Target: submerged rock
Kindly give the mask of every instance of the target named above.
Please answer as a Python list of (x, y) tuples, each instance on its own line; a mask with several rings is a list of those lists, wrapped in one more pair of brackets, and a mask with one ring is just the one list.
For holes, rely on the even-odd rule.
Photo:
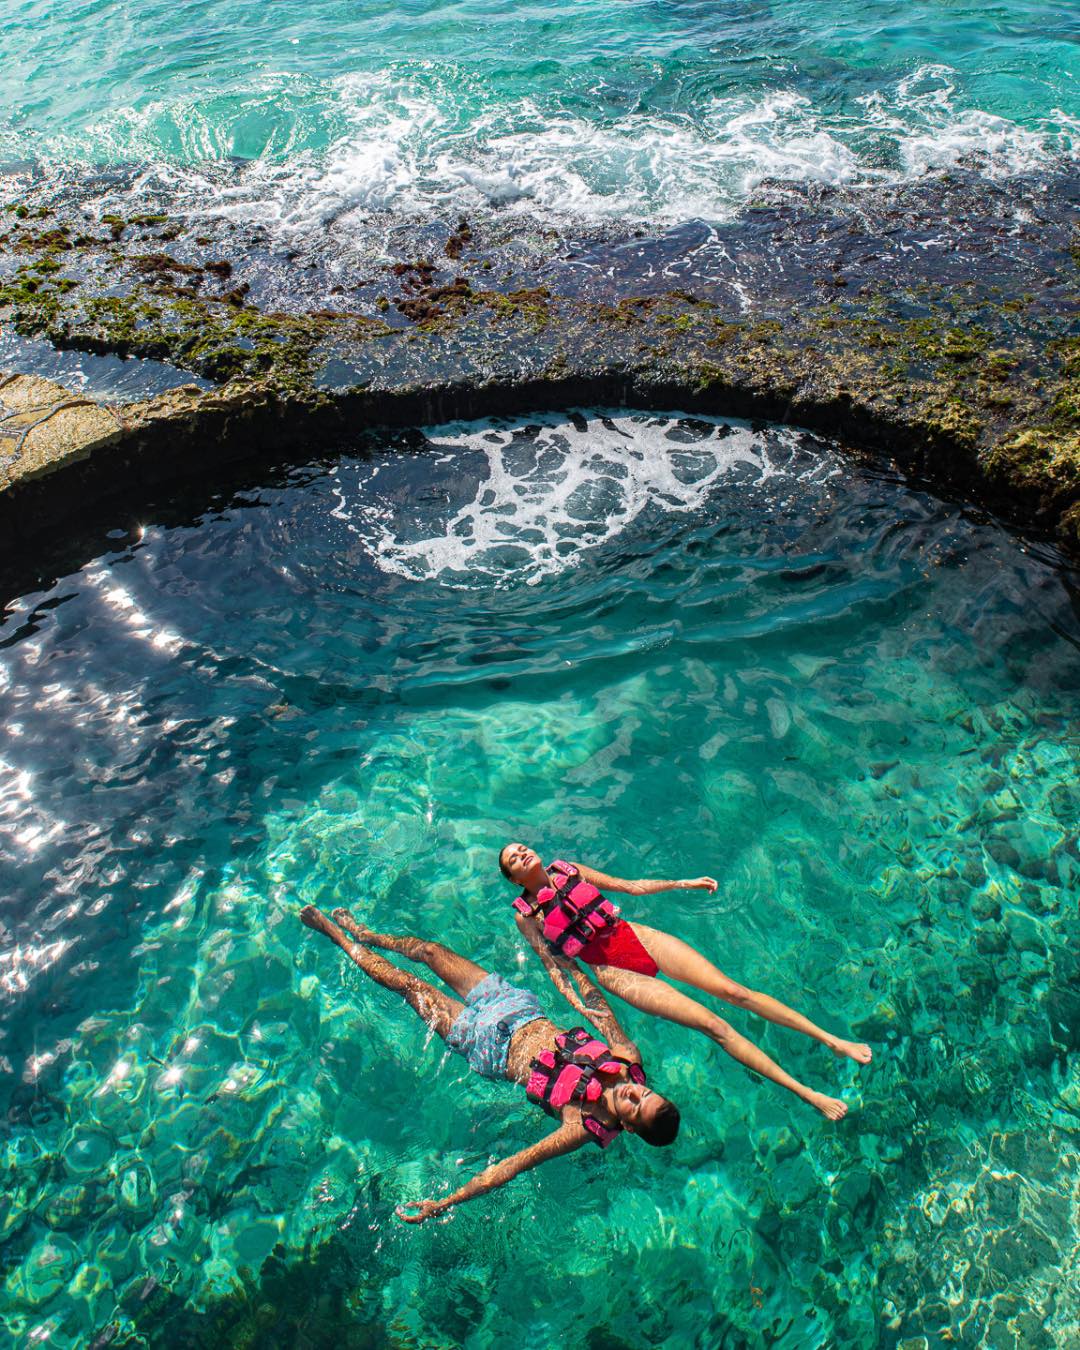
[(43, 1239), (34, 1246), (21, 1265), (7, 1279), (5, 1288), (8, 1295), (15, 1303), (37, 1308), (46, 1304), (66, 1287), (74, 1272), (80, 1258), (73, 1242), (65, 1237), (55, 1235)]

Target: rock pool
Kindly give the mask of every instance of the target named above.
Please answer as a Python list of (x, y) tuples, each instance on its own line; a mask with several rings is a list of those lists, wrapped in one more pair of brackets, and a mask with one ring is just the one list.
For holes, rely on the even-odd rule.
[[(0, 626), (0, 1073), (4, 1325), (16, 1344), (645, 1347), (1075, 1345), (1080, 1314), (1078, 1261), (1080, 634), (1074, 574), (990, 520), (791, 430), (649, 414), (593, 412), (447, 426), (357, 443), (354, 454), (267, 474), (264, 484), (115, 533), (99, 556), (11, 606)], [(865, 1071), (805, 1040), (731, 1010), (730, 1019), (799, 1077), (849, 1100), (849, 1118), (833, 1126), (686, 1031), (625, 1013), (653, 1071), (685, 1112), (677, 1147), (564, 1158), (422, 1230), (396, 1223), (394, 1205), (442, 1189), (540, 1134), (544, 1122), (517, 1091), (474, 1079), (391, 995), (373, 988), (295, 921), (301, 904), (347, 905), (375, 926), (437, 936), (556, 1000), (514, 933), (495, 859), (501, 842), (518, 836), (623, 875), (717, 875), (719, 891), (638, 899), (634, 915), (687, 937), (730, 973), (875, 1046)]]

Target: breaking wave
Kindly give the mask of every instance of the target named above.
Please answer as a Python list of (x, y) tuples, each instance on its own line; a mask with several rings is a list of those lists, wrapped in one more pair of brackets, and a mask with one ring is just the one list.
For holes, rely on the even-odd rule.
[(497, 211), (577, 225), (648, 222), (663, 226), (689, 219), (721, 220), (730, 217), (766, 182), (855, 186), (900, 181), (964, 164), (994, 178), (1044, 169), (1080, 148), (1080, 121), (1060, 109), (1030, 125), (964, 105), (953, 70), (943, 64), (926, 65), (888, 87), (860, 96), (840, 112), (825, 112), (796, 88), (674, 101), (675, 108), (637, 106), (605, 115), (542, 95), (507, 98), (464, 72), (418, 63), (324, 82), (270, 75), (246, 97), (222, 102), (157, 102), (110, 112), (81, 130), (27, 143), (9, 130), (0, 145), (10, 155), (30, 153), (51, 166), (49, 176), (60, 191), (71, 165), (108, 162), (147, 165), (124, 192), (167, 191), (175, 210), (261, 223), (286, 242), (327, 230), (347, 236), (379, 212), (414, 218), (458, 212)]

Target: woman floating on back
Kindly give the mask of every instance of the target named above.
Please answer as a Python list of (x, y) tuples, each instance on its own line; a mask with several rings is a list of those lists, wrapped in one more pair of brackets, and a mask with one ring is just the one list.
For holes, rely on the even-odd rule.
[(703, 889), (713, 893), (717, 884), (710, 876), (686, 880), (624, 880), (601, 873), (579, 863), (554, 862), (546, 869), (535, 852), (522, 843), (510, 843), (500, 851), (499, 864), (504, 876), (522, 892), (513, 902), (519, 929), (540, 957), (553, 983), (581, 1015), (588, 1015), (569, 977), (577, 959), (593, 967), (596, 982), (637, 1008), (704, 1033), (744, 1066), (792, 1091), (831, 1120), (845, 1116), (847, 1104), (801, 1084), (709, 1008), (655, 978), (662, 974), (820, 1041), (835, 1053), (865, 1065), (873, 1057), (869, 1046), (838, 1038), (772, 997), (735, 983), (692, 946), (665, 932), (623, 919), (602, 891), (647, 895), (673, 889)]

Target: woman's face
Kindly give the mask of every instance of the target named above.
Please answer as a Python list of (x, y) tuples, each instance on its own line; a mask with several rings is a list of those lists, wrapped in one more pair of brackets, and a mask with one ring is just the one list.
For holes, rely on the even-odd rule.
[(514, 884), (520, 886), (526, 886), (529, 875), (535, 871), (540, 862), (538, 855), (526, 845), (521, 843), (510, 843), (502, 850), (502, 859)]

